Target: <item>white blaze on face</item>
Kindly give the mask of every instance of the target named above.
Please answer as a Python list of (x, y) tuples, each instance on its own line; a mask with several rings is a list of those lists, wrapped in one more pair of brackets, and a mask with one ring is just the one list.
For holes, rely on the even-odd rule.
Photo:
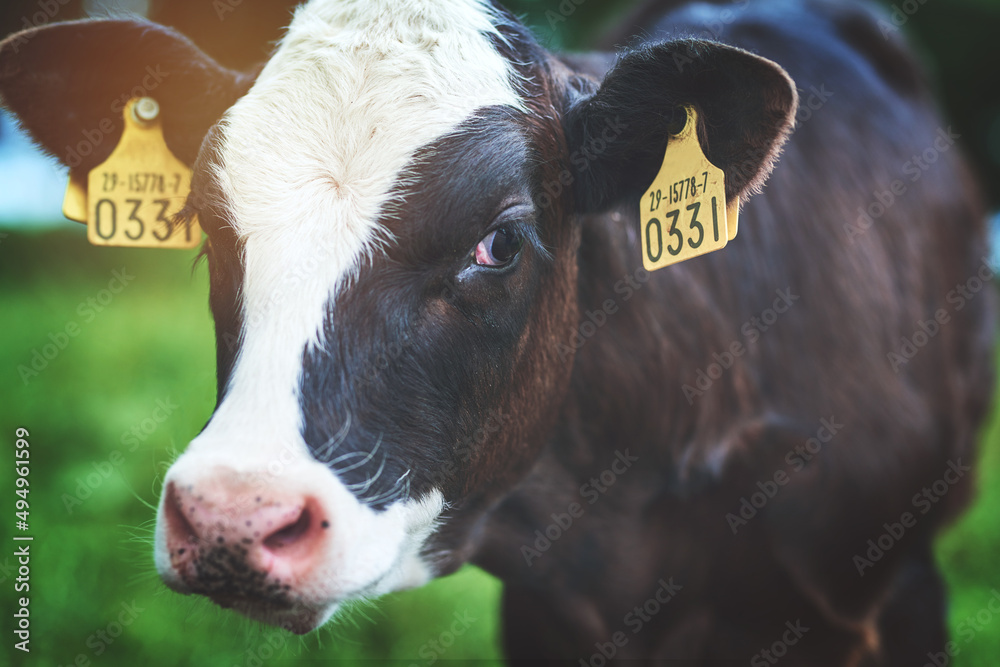
[[(208, 467), (223, 465), (245, 474), (260, 473), (278, 461), (306, 484), (340, 486), (330, 492), (311, 488), (329, 502), (334, 529), (325, 576), (357, 584), (355, 573), (337, 569), (366, 561), (399, 570), (383, 581), (396, 579), (396, 586), (421, 583), (411, 554), (378, 552), (420, 548), (411, 537), (425, 539), (442, 503), (439, 492), (378, 515), (361, 506), (324, 467), (312, 460), (301, 436), (302, 420), (297, 396), (304, 348), (319, 339), (328, 301), (344, 287), (366, 253), (373, 253), (386, 238), (376, 221), (387, 206), (393, 184), (417, 149), (452, 131), (479, 108), (498, 104), (524, 109), (512, 80), (512, 68), (491, 43), (493, 11), (484, 0), (312, 0), (297, 11), (286, 36), (251, 90), (227, 114), (221, 127), (220, 162), (215, 168), (237, 233), (245, 244), (244, 339), (224, 399), (210, 423), (172, 468), (167, 480), (198, 478)], [(338, 539), (337, 523), (348, 530)]]

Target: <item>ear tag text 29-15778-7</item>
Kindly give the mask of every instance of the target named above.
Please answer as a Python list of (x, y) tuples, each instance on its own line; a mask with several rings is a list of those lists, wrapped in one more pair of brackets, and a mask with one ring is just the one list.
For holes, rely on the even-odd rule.
[(164, 140), (158, 103), (150, 97), (131, 100), (124, 109), (124, 129), (119, 143), (105, 162), (91, 170), (87, 176), (71, 173), (63, 206), (65, 217), (88, 224), (88, 239), (93, 245), (131, 247), (188, 249), (200, 245), (202, 234), (197, 218), (175, 221), (174, 217), (184, 207), (190, 188), (191, 170), (172, 154)]
[(697, 113), (693, 107), (687, 106), (685, 125), (679, 133), (670, 137), (659, 173), (640, 201), (641, 236), (643, 263), (646, 270), (652, 271), (723, 248), (736, 236), (738, 225), (738, 201), (726, 207), (724, 174), (721, 169), (711, 164), (702, 150), (697, 134)]

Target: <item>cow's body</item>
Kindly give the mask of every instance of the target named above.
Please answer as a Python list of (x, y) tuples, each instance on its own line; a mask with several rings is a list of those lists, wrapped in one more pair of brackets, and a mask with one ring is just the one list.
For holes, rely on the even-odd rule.
[[(168, 584), (302, 633), (326, 621), (343, 600), (416, 585), (472, 560), (505, 580), (505, 645), (513, 658), (711, 658), (809, 665), (910, 665), (944, 645), (943, 590), (929, 551), (934, 532), (968, 497), (970, 451), (989, 396), (993, 311), (977, 192), (908, 55), (863, 6), (815, 1), (718, 8), (699, 4), (663, 18), (666, 3), (653, 3), (632, 33), (644, 35), (619, 62), (603, 55), (555, 57), (541, 49), (511, 15), (482, 0), (313, 0), (300, 11), (273, 58), (255, 80), (220, 68), (170, 32), (101, 23), (136, 44), (135, 69), (156, 54), (184, 71), (162, 89), (168, 145), (196, 169), (189, 204), (206, 229), (218, 341), (219, 403), (211, 421), (167, 475), (157, 537), (157, 565)], [(727, 201), (744, 201), (739, 236), (723, 251), (648, 274), (641, 269), (639, 197), (652, 181), (683, 104), (699, 108), (701, 146), (726, 175)], [(0, 48), (0, 91), (44, 146), (60, 155), (65, 134), (47, 128), (34, 105), (53, 79), (32, 76), (31, 59), (48, 60), (44, 35), (90, 56), (88, 27), (55, 27), (30, 35), (26, 55)], [(85, 124), (102, 109), (67, 83), (66, 98)], [(794, 133), (766, 189), (757, 195), (796, 116), (796, 87), (802, 103)], [(868, 545), (890, 530), (893, 545), (873, 560)], [(189, 70), (216, 83), (188, 91)], [(918, 496), (939, 478), (947, 480), (946, 494)], [(209, 110), (230, 109), (216, 126)], [(706, 35), (714, 41), (659, 41)]]
[[(508, 646), (515, 655), (592, 655), (619, 630), (629, 638), (618, 657), (751, 657), (781, 638), (787, 621), (801, 620), (811, 630), (788, 654), (785, 664), (854, 664), (849, 658), (887, 648), (895, 665), (915, 665), (945, 644), (942, 591), (929, 544), (942, 519), (966, 501), (967, 475), (936, 505), (911, 500), (949, 470), (949, 461), (971, 463), (973, 439), (986, 408), (991, 380), (992, 294), (955, 291), (976, 276), (988, 275), (980, 206), (957, 149), (942, 139), (951, 129), (936, 115), (908, 58), (852, 11), (834, 11), (841, 25), (763, 2), (723, 20), (724, 7), (690, 9), (657, 23), (646, 40), (723, 29), (716, 37), (774, 60), (786, 68), (800, 90), (799, 122), (763, 192), (744, 206), (738, 239), (721, 252), (654, 273), (634, 291), (627, 280), (643, 275), (635, 207), (584, 222), (580, 256), (580, 322), (604, 312), (607, 299), (621, 309), (593, 334), (559, 342), (577, 350), (572, 384), (555, 437), (532, 473), (494, 514), (478, 562), (504, 579)], [(903, 543), (859, 575), (857, 557), (907, 510), (918, 519)], [(623, 620), (670, 578), (685, 587), (641, 633)], [(597, 502), (589, 482), (626, 451), (639, 459)], [(538, 536), (575, 501), (585, 512), (540, 556), (520, 549), (546, 547)], [(902, 346), (943, 308), (950, 320), (910, 361)], [(740, 501), (771, 489), (778, 470), (789, 479), (752, 519)], [(894, 180), (907, 189), (871, 224), (859, 214), (887, 195)], [(927, 148), (941, 155), (914, 179), (914, 158)], [(823, 441), (819, 453), (803, 448), (809, 438)]]

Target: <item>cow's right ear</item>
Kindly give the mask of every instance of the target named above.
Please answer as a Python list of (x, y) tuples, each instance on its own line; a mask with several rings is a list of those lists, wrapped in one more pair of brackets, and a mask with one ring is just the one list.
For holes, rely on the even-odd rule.
[(204, 136), (230, 106), (249, 89), (255, 76), (225, 69), (176, 31), (147, 22), (128, 20), (88, 20), (54, 24), (17, 33), (0, 42), (0, 102), (16, 115), (22, 125), (41, 147), (67, 165), (87, 171), (105, 161), (117, 144), (122, 131), (124, 106), (132, 97), (151, 96), (159, 102), (165, 138), (173, 154), (190, 166), (195, 160)]

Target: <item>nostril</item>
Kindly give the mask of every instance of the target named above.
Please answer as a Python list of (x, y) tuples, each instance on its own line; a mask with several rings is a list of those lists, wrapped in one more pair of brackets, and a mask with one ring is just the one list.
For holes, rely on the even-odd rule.
[(197, 534), (188, 519), (183, 513), (181, 501), (172, 482), (168, 487), (166, 500), (164, 505), (165, 517), (167, 524), (169, 534), (174, 540), (186, 542), (192, 542), (197, 540)]
[(263, 542), (264, 546), (271, 550), (276, 550), (284, 548), (299, 542), (309, 532), (312, 522), (311, 513), (308, 507), (305, 507), (293, 522), (276, 531), (265, 538)]

